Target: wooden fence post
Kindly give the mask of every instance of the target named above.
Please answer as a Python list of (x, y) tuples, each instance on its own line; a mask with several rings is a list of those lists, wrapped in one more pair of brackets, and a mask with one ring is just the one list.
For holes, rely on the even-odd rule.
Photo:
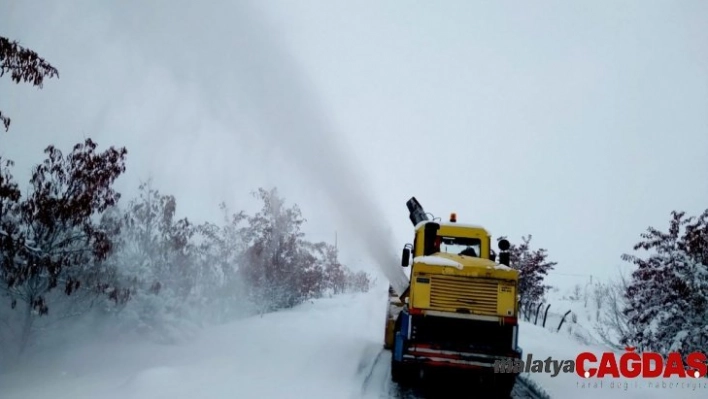
[(545, 329), (545, 326), (547, 318), (548, 311), (551, 306), (551, 304), (548, 304), (544, 313), (543, 322), (543, 326)]
[(538, 308), (537, 306), (535, 318), (534, 325), (537, 325), (538, 317), (541, 306), (542, 308), (543, 303), (539, 303)]
[(561, 328), (564, 322), (567, 315), (571, 313), (571, 310), (568, 310), (564, 315), (562, 319), (559, 324), (558, 329), (557, 327), (557, 332), (560, 331)]

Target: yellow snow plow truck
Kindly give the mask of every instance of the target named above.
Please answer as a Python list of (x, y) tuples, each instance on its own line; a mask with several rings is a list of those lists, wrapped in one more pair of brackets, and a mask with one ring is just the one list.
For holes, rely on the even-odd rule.
[(516, 373), (495, 373), (495, 362), (516, 362), (523, 354), (518, 346), (518, 271), (509, 267), (509, 242), (503, 239), (498, 241), (499, 257), (491, 248), (491, 235), (481, 226), (457, 223), (456, 213), (452, 213), (448, 222), (430, 219), (414, 196), (407, 203), (415, 233), (413, 243), (404, 245), (401, 267), (410, 267), (408, 290), (399, 294), (390, 288), (384, 348), (392, 351), (391, 376), (396, 383), (409, 383), (429, 371), (438, 370), (467, 372), (483, 381), (489, 382), (499, 397), (508, 397), (516, 381)]

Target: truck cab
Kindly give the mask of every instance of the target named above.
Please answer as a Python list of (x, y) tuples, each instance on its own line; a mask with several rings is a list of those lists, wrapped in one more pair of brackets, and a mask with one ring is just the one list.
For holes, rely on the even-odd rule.
[(505, 394), (513, 388), (516, 376), (512, 373), (494, 373), (495, 363), (519, 360), (522, 352), (518, 346), (518, 271), (509, 266), (509, 241), (499, 240), (499, 263), (496, 254), (491, 248), (491, 234), (482, 226), (457, 223), (456, 214), (452, 214), (447, 222), (429, 220), (415, 198), (411, 198), (408, 204), (414, 226), (413, 243), (403, 247), (401, 267), (410, 267), (409, 287), (402, 295), (396, 296), (390, 289), (388, 313), (384, 346), (392, 351), (392, 378), (398, 382), (405, 382), (413, 376), (432, 368), (443, 368), (468, 371), (486, 379), (491, 379)]

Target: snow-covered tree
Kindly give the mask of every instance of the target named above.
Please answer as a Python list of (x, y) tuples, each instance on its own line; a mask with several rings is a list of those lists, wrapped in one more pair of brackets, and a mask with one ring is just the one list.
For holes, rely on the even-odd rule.
[(318, 284), (316, 292), (318, 296), (323, 294), (336, 295), (344, 292), (346, 288), (346, 267), (339, 262), (338, 253), (338, 249), (333, 245), (323, 242), (308, 245), (309, 250), (318, 266), (317, 271)]
[(632, 336), (637, 333), (635, 326), (631, 324), (629, 318), (624, 312), (628, 306), (629, 302), (625, 295), (631, 281), (621, 273), (617, 279), (606, 284), (599, 286), (595, 293), (596, 294), (597, 308), (598, 315), (595, 325), (595, 329), (602, 341), (609, 346), (617, 350), (623, 349), (625, 345), (622, 342), (623, 337)]
[(129, 287), (131, 291), (131, 300), (126, 307), (120, 309), (120, 318), (123, 325), (130, 329), (136, 329), (157, 339), (168, 340), (174, 339), (175, 328), (186, 320), (185, 313), (191, 309), (187, 303), (193, 299), (192, 293), (199, 275), (196, 269), (197, 250), (192, 240), (195, 230), (194, 226), (185, 218), (176, 220), (176, 200), (174, 196), (162, 194), (151, 186), (151, 182), (140, 184), (138, 197), (130, 201), (121, 215), (121, 233), (117, 240), (118, 244), (110, 259), (119, 268), (122, 285)]
[(247, 217), (243, 211), (236, 213), (230, 213), (225, 203), (221, 203), (219, 207), (223, 216), (222, 225), (208, 222), (197, 226), (196, 241), (198, 256), (198, 277), (195, 294), (199, 297), (199, 305), (208, 321), (217, 322), (223, 322), (231, 320), (244, 312), (245, 287), (238, 273), (245, 247), (245, 243), (248, 227), (245, 223)]
[(246, 246), (240, 265), (239, 274), (246, 286), (250, 300), (255, 304), (260, 313), (291, 307), (309, 299), (321, 297), (328, 292), (335, 294), (341, 293), (349, 289), (363, 291), (367, 290), (371, 282), (367, 273), (351, 273), (339, 260), (336, 248), (326, 243), (312, 243), (306, 240), (301, 228), (305, 221), (297, 205), (288, 208), (276, 189), (266, 190), (262, 188), (254, 195), (263, 202), (263, 207), (256, 215), (248, 217), (249, 227), (244, 235)]
[[(21, 250), (21, 244), (18, 239), (21, 233), (19, 222), (19, 204), (21, 193), (9, 169), (14, 165), (13, 161), (0, 159), (0, 285), (0, 302), (3, 306), (0, 310), (0, 363), (8, 364), (9, 360), (2, 359), (3, 357), (18, 354), (6, 349), (21, 341), (21, 331), (17, 331), (18, 325), (22, 325), (28, 320), (21, 317), (15, 309), (17, 302), (8, 290), (4, 289), (7, 282), (4, 277), (6, 264), (19, 258)], [(12, 303), (12, 311), (7, 304)]]
[[(557, 263), (549, 261), (547, 250), (542, 248), (538, 249), (531, 249), (530, 243), (533, 236), (529, 235), (522, 238), (522, 244), (512, 244), (509, 250), (511, 267), (519, 271), (519, 293), (523, 302), (528, 303), (537, 303), (542, 301), (550, 286), (544, 284), (545, 277), (547, 276), (549, 271), (553, 269)], [(507, 238), (505, 237), (499, 237), (499, 240)]]
[(345, 278), (346, 282), (345, 286), (347, 292), (368, 292), (374, 283), (370, 276), (366, 272), (362, 271), (354, 272), (346, 270), (346, 276)]
[(704, 350), (708, 342), (708, 253), (708, 209), (698, 217), (685, 217), (685, 212), (673, 212), (668, 232), (663, 232), (652, 227), (640, 236), (644, 239), (634, 246), (634, 250), (645, 250), (651, 253), (645, 258), (634, 255), (623, 254), (623, 259), (636, 265), (637, 269), (633, 272), (631, 281), (625, 293), (628, 305), (624, 311), (634, 329), (625, 335), (622, 340), (623, 344), (638, 346), (641, 350), (652, 350), (661, 352), (678, 351), (685, 353)]
[(323, 255), (326, 248), (327, 244), (323, 243), (311, 243), (304, 240), (301, 240), (298, 246), (298, 256), (296, 257), (295, 272), (293, 280), (293, 286), (297, 294), (295, 300), (299, 303), (309, 299), (318, 298), (322, 296), (327, 289), (328, 283), (325, 278), (326, 266), (326, 259)]
[(244, 255), (244, 261), (240, 270), (240, 274), (248, 285), (250, 299), (259, 308), (259, 314), (296, 305), (301, 301), (298, 285), (297, 287), (301, 252), (299, 248), (304, 236), (300, 228), (305, 221), (298, 206), (286, 208), (283, 199), (278, 196), (277, 189), (266, 190), (261, 188), (254, 195), (263, 202), (263, 210), (248, 218), (250, 227), (246, 237), (248, 245)]
[(23, 351), (29, 341), (33, 325), (38, 317), (47, 315), (53, 307), (71, 295), (73, 302), (92, 298), (100, 294), (106, 294), (114, 301), (119, 302), (125, 299), (122, 291), (115, 289), (107, 278), (102, 262), (112, 248), (111, 232), (104, 229), (97, 221), (102, 213), (116, 204), (121, 195), (112, 188), (113, 181), (125, 170), (126, 149), (111, 148), (101, 153), (96, 152), (96, 144), (88, 138), (84, 143), (78, 143), (66, 157), (59, 149), (49, 146), (45, 151), (47, 158), (33, 169), (29, 192), (23, 199), (8, 169), (11, 164), (4, 162), (0, 177), (0, 287), (11, 308), (19, 308), (23, 313), (19, 336), (19, 351)]
[(599, 320), (603, 307), (605, 300), (610, 289), (610, 285), (597, 282), (593, 287), (592, 297), (593, 301), (592, 302), (595, 308), (595, 321)]

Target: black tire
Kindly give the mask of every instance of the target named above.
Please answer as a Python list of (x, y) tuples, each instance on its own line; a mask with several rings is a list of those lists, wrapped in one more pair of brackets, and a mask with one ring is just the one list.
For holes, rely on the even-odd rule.
[(501, 373), (499, 374), (495, 374), (494, 379), (494, 387), (493, 387), (495, 394), (497, 394), (499, 398), (510, 398), (514, 387), (516, 382), (517, 374), (507, 373)]
[[(392, 348), (391, 371), (391, 378), (393, 382), (403, 386), (411, 385), (415, 380), (418, 374), (417, 373), (418, 369), (413, 365), (406, 363), (396, 361), (393, 357), (395, 354), (395, 340)], [(401, 316), (400, 313), (394, 326), (394, 338), (401, 328)]]
[(418, 374), (418, 368), (413, 365), (399, 362), (392, 360), (391, 365), (391, 375), (392, 381), (402, 386), (408, 386), (413, 385), (416, 381)]
[(405, 378), (405, 376), (404, 365), (392, 359), (391, 364), (391, 377), (393, 382), (400, 384), (404, 382)]

